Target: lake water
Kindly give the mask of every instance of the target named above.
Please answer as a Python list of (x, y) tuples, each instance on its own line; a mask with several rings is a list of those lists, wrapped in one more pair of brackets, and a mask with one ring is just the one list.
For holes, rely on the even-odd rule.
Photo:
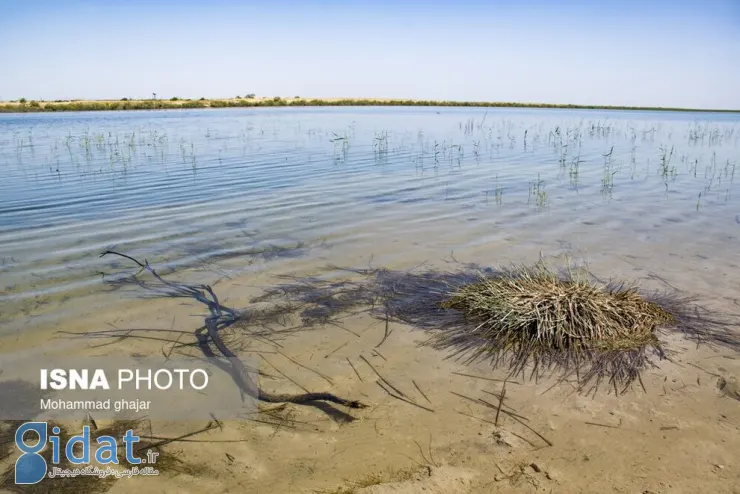
[(232, 280), (247, 279), (254, 273), (292, 268), (299, 257), (305, 269), (334, 262), (412, 267), (422, 261), (436, 262), (450, 255), (492, 264), (529, 259), (534, 251), (581, 253), (603, 260), (609, 255), (642, 260), (642, 268), (663, 274), (683, 288), (711, 287), (727, 298), (739, 297), (740, 196), (735, 175), (740, 155), (740, 115), (703, 113), (447, 108), (262, 108), (182, 111), (0, 115), (0, 333), (57, 322), (83, 313), (91, 296), (112, 307), (118, 296), (105, 290), (101, 274), (124, 264), (97, 256), (108, 247), (147, 260), (163, 269), (196, 269), (204, 276), (225, 276)]

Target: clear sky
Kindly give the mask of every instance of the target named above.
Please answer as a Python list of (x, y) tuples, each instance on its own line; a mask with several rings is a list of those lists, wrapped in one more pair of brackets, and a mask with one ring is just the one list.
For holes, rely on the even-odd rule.
[(238, 95), (324, 97), (364, 97), (692, 107), (740, 109), (740, 0), (571, 0), (464, 0), (262, 1), (210, 0), (188, 1), (138, 0), (0, 0), (0, 99), (83, 99), (161, 97), (232, 97)]

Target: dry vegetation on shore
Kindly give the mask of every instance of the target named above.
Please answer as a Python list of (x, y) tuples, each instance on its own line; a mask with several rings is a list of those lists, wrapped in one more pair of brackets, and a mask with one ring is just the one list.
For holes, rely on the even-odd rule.
[(0, 113), (62, 112), (67, 111), (101, 111), (179, 109), (246, 107), (321, 106), (369, 106), (480, 107), (545, 108), (662, 111), (727, 112), (740, 112), (740, 110), (697, 109), (685, 108), (616, 106), (502, 102), (446, 101), (367, 98), (326, 98), (328, 99), (294, 97), (290, 98), (274, 97), (257, 97), (252, 94), (222, 99), (187, 99), (175, 97), (168, 99), (137, 99), (123, 98), (119, 100), (68, 100), (42, 101), (21, 99), (7, 102), (0, 102)]

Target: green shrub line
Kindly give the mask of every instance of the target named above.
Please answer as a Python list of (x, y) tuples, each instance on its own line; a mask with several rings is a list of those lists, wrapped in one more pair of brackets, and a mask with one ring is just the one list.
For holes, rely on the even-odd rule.
[(73, 111), (108, 111), (218, 108), (253, 107), (312, 107), (316, 106), (335, 107), (358, 106), (439, 107), (522, 108), (563, 109), (647, 111), (676, 111), (740, 113), (740, 109), (712, 109), (656, 107), (591, 105), (530, 103), (415, 100), (340, 99), (336, 100), (312, 99), (287, 99), (278, 97), (261, 99), (255, 99), (252, 93), (243, 98), (227, 99), (183, 99), (175, 97), (168, 100), (133, 100), (125, 97), (119, 101), (83, 101), (77, 100), (67, 101), (41, 102), (34, 100), (29, 102), (23, 97), (18, 102), (0, 103), (0, 113), (62, 112)]

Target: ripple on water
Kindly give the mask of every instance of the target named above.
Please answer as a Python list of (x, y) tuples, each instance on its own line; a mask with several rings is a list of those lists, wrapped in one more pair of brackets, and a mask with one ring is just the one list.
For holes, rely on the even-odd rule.
[[(740, 118), (735, 115), (708, 114), (460, 108), (437, 114), (434, 108), (269, 108), (170, 112), (156, 112), (0, 115), (0, 319), (6, 329), (32, 318), (75, 311), (68, 302), (101, 292), (101, 273), (113, 269), (111, 260), (97, 258), (104, 248), (117, 248), (171, 269), (226, 263), (235, 270), (275, 269), (297, 257), (345, 256), (352, 263), (387, 249), (386, 259), (416, 266), (424, 255), (441, 260), (453, 250), (482, 250), (495, 262), (536, 249), (573, 250), (581, 246), (603, 251), (672, 244), (684, 252), (710, 244), (718, 253), (734, 251), (735, 236), (728, 231), (740, 224), (734, 175), (740, 143)], [(661, 162), (661, 149), (675, 149), (670, 161)]]

